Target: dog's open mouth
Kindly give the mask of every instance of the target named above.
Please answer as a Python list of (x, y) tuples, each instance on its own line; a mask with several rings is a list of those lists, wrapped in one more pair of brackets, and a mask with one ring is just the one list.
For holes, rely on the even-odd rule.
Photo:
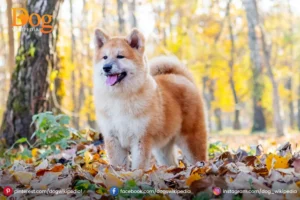
[(109, 74), (107, 75), (106, 84), (110, 86), (114, 86), (116, 84), (120, 82), (125, 78), (127, 74), (126, 72), (121, 72), (123, 73), (115, 74)]

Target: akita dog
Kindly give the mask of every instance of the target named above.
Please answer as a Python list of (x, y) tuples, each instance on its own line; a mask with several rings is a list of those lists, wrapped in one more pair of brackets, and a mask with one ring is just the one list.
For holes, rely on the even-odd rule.
[(205, 122), (204, 108), (202, 99), (191, 74), (179, 61), (176, 57), (158, 57), (147, 63), (144, 53), (145, 47), (145, 40), (143, 34), (136, 29), (132, 30), (130, 34), (126, 37), (110, 37), (103, 31), (98, 28), (95, 32), (94, 88), (94, 99), (95, 103), (97, 120), (100, 130), (103, 135), (107, 153), (109, 160), (112, 165), (127, 165), (128, 156), (130, 151), (132, 158), (132, 169), (148, 168), (150, 163), (151, 154), (154, 155), (159, 165), (177, 165), (174, 149), (176, 144), (181, 149), (186, 160), (190, 163), (207, 160), (207, 132)]

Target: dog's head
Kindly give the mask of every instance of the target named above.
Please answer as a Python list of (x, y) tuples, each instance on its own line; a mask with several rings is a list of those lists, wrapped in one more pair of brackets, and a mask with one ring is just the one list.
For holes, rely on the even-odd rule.
[(147, 73), (147, 68), (145, 64), (144, 55), (144, 48), (145, 40), (143, 35), (137, 29), (133, 29), (130, 34), (126, 37), (110, 37), (103, 31), (98, 28), (95, 32), (95, 51), (94, 78), (97, 85), (101, 85), (102, 88), (105, 88), (109, 91), (113, 91), (120, 92), (120, 90), (124, 91), (131, 88), (136, 88), (142, 85), (145, 80)]

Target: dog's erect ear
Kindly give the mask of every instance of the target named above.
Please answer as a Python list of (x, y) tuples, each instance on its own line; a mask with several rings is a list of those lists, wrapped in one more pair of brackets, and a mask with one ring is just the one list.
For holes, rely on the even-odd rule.
[(127, 36), (127, 40), (130, 46), (135, 49), (141, 53), (145, 52), (144, 51), (144, 47), (145, 39), (142, 33), (137, 30), (138, 29), (133, 29), (129, 35)]
[(109, 40), (109, 36), (102, 30), (100, 29), (96, 29), (95, 32), (95, 45), (97, 49), (99, 49)]

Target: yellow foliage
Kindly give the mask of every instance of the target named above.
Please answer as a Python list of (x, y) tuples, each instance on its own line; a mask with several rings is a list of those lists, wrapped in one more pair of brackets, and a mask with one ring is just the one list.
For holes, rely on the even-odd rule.
[(292, 155), (288, 155), (284, 157), (274, 154), (271, 153), (267, 155), (266, 162), (266, 167), (268, 170), (273, 169), (284, 168), (288, 168), (289, 166), (288, 161), (290, 160), (291, 156)]
[(201, 176), (197, 173), (193, 173), (195, 174), (191, 174), (186, 180), (186, 184), (189, 186), (195, 181), (202, 179), (201, 178)]

